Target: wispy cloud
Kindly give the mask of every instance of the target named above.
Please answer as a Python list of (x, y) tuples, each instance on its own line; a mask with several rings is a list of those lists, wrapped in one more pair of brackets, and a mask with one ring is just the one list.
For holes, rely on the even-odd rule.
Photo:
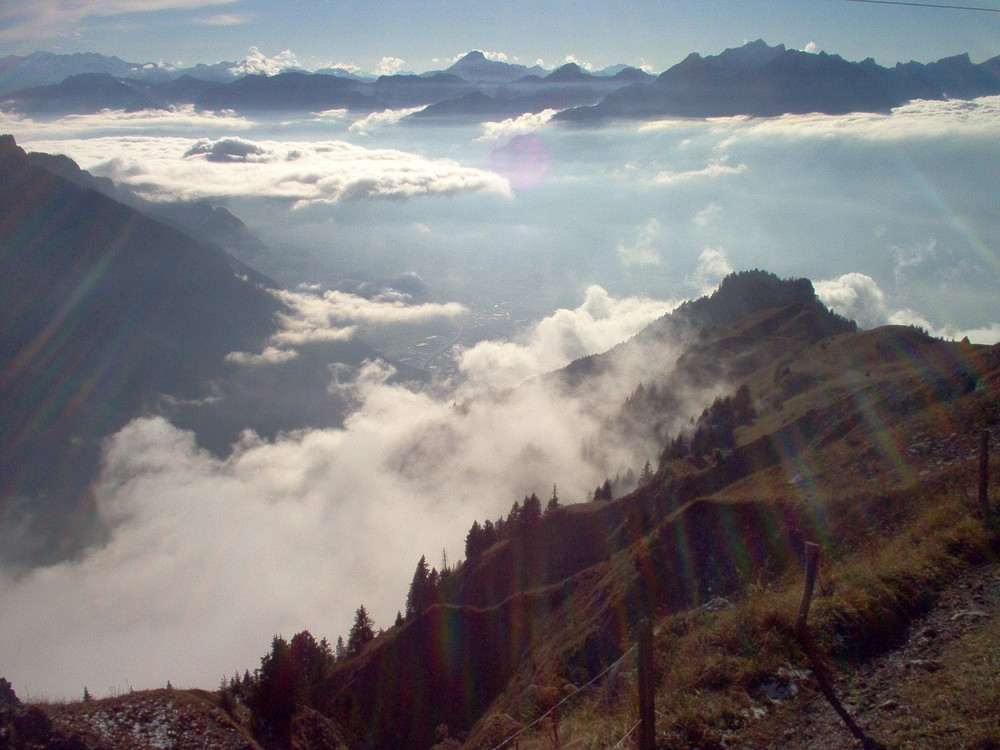
[(516, 136), (533, 132), (546, 124), (554, 117), (558, 110), (554, 109), (546, 109), (536, 113), (527, 113), (514, 118), (510, 118), (497, 122), (482, 122), (483, 134), (476, 139), (477, 142), (506, 141)]
[(716, 288), (723, 277), (735, 271), (724, 248), (718, 248), (706, 247), (699, 255), (698, 264), (695, 270), (686, 280), (687, 286), (693, 290), (699, 295), (707, 294)]
[(277, 316), (278, 330), (272, 335), (261, 353), (234, 352), (227, 356), (228, 361), (240, 364), (256, 366), (281, 363), (296, 357), (298, 348), (318, 343), (349, 340), (354, 337), (359, 328), (415, 324), (441, 318), (454, 318), (466, 313), (468, 308), (458, 303), (432, 303), (412, 304), (409, 295), (393, 290), (384, 291), (373, 299), (338, 291), (302, 291), (276, 290), (272, 292), (285, 307)]
[(747, 171), (747, 166), (744, 162), (730, 166), (724, 158), (712, 162), (703, 168), (676, 172), (667, 170), (662, 171), (654, 177), (654, 183), (671, 185), (695, 179), (709, 179), (724, 176), (741, 174)]
[(653, 218), (637, 229), (635, 241), (628, 244), (620, 243), (616, 249), (620, 261), (625, 267), (636, 266), (659, 266), (662, 259), (659, 251), (656, 247), (656, 242), (662, 226), (657, 219)]
[(51, 141), (25, 140), (26, 149), (65, 154), (93, 173), (124, 183), (150, 199), (190, 199), (259, 196), (289, 201), (298, 206), (355, 200), (396, 199), (481, 192), (511, 196), (508, 181), (492, 172), (465, 166), (451, 159), (436, 159), (392, 149), (368, 149), (342, 141), (299, 142), (255, 141), (232, 137), (196, 140), (174, 137), (117, 136), (113, 137)]
[[(122, 133), (161, 133), (165, 131), (202, 133), (208, 130), (248, 130), (254, 123), (247, 118), (231, 112), (215, 112), (196, 110), (192, 104), (178, 107), (132, 112), (106, 110), (96, 114), (78, 115), (68, 115), (56, 120), (37, 120), (13, 113), (0, 112), (0, 130), (17, 134), (18, 143), (42, 142), (59, 152), (59, 142), (110, 131)], [(58, 141), (48, 140), (55, 138), (62, 139)]]
[(350, 132), (363, 135), (367, 135), (377, 130), (397, 123), (407, 116), (424, 109), (426, 105), (400, 109), (387, 109), (380, 112), (373, 113), (351, 124), (349, 128)]
[(216, 14), (209, 16), (196, 18), (191, 22), (195, 24), (207, 26), (237, 26), (249, 23), (255, 17), (251, 14)]
[(39, 39), (70, 34), (75, 27), (89, 19), (114, 17), (119, 15), (176, 10), (191, 10), (233, 4), (238, 0), (22, 0), (18, 2), (0, 4), (0, 42)]

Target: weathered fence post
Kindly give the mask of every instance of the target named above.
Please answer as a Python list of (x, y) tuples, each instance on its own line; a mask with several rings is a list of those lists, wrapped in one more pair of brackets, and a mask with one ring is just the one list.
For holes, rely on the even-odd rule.
[(826, 700), (841, 718), (850, 731), (861, 743), (864, 750), (879, 750), (883, 746), (867, 736), (838, 699), (833, 688), (833, 681), (819, 657), (808, 631), (807, 620), (817, 573), (820, 548), (818, 544), (806, 542), (806, 577), (805, 586), (796, 624), (796, 633), (811, 663), (815, 677)]
[(1000, 533), (1000, 519), (993, 510), (989, 501), (989, 430), (983, 429), (981, 435), (979, 457), (979, 477), (978, 498), (984, 521), (990, 529)]
[(655, 750), (655, 693), (652, 645), (652, 630), (649, 618), (643, 618), (638, 625), (638, 690), (639, 728), (639, 750)]

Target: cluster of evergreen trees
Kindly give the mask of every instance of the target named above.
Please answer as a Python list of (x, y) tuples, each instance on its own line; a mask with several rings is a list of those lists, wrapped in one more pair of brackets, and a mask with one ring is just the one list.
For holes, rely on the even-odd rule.
[(718, 449), (722, 450), (731, 449), (735, 444), (735, 427), (752, 423), (757, 417), (748, 386), (743, 383), (734, 395), (716, 398), (711, 405), (702, 412), (695, 424), (695, 429), (691, 433), (680, 432), (665, 446), (660, 458), (660, 467), (670, 460), (683, 458), (690, 454), (702, 456)]
[[(536, 531), (543, 516), (542, 504), (536, 493), (525, 496), (522, 503), (515, 500), (505, 520), (502, 515), (494, 522), (487, 519), (481, 526), (478, 521), (474, 521), (466, 537), (465, 546), (466, 560), (477, 556), (497, 542), (519, 536), (530, 535)], [(544, 513), (546, 515), (557, 512), (560, 507), (557, 486), (553, 485), (552, 494), (547, 502)]]
[(303, 705), (315, 707), (323, 705), (323, 693), (327, 673), (336, 661), (358, 653), (376, 637), (375, 622), (362, 604), (357, 610), (346, 644), (341, 636), (333, 648), (325, 637), (317, 642), (308, 630), (298, 633), (289, 641), (279, 635), (273, 636), (270, 651), (261, 658), (260, 666), (252, 674), (247, 669), (242, 676), (236, 675), (219, 687), (224, 707), (230, 707), (233, 701), (239, 701), (249, 708), (252, 714), (254, 735), (267, 747), (288, 747), (292, 718), (298, 706)]

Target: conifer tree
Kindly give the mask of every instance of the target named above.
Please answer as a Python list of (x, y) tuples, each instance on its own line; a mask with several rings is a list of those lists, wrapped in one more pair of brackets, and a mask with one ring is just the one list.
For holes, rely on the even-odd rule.
[(422, 555), (415, 570), (407, 597), (406, 606), (406, 614), (408, 618), (421, 613), (429, 606), (429, 590), (428, 585), (429, 573), (426, 557)]
[(546, 505), (546, 513), (553, 513), (561, 507), (557, 491), (557, 485), (553, 483), (552, 493)]
[(374, 622), (364, 606), (362, 604), (356, 611), (354, 622), (349, 633), (347, 644), (347, 653), (353, 656), (360, 652), (375, 637)]
[(650, 461), (646, 460), (639, 478), (639, 485), (644, 486), (650, 483), (653, 478), (653, 473)]

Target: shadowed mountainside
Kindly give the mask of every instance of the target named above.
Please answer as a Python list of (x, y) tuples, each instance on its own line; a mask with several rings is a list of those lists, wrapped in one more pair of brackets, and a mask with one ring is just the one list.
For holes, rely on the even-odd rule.
[[(226, 361), (231, 352), (259, 352), (278, 329), (276, 314), (287, 309), (272, 292), (276, 284), (213, 245), (193, 238), (193, 234), (235, 243), (251, 241), (236, 218), (199, 204), (155, 208), (133, 201), (155, 218), (111, 199), (115, 186), (81, 171), (66, 158), (25, 154), (10, 135), (0, 138), (0, 304), (4, 311), (0, 332), (0, 556), (9, 563), (35, 564), (60, 560), (101, 539), (103, 530), (96, 516), (90, 489), (99, 474), (102, 441), (140, 414), (166, 414), (180, 427), (193, 430), (202, 446), (224, 455), (245, 427), (266, 436), (305, 426), (339, 426), (345, 403), (328, 393), (330, 363), (356, 366), (379, 355), (360, 340), (325, 342), (304, 348), (300, 357), (264, 370)], [(415, 374), (399, 366), (401, 377)], [(165, 213), (175, 226), (161, 223)]]

